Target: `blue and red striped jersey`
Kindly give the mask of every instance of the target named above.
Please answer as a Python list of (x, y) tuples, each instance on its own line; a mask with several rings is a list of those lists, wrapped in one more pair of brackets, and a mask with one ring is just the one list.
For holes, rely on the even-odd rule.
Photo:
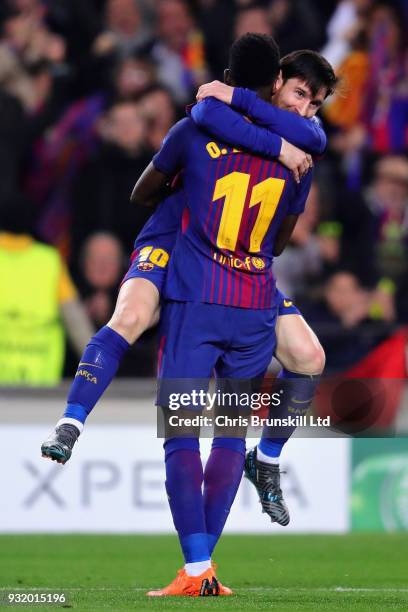
[(311, 172), (297, 186), (290, 172), (278, 162), (255, 156), (214, 140), (211, 136), (199, 130), (189, 117), (177, 123), (167, 135), (160, 150), (153, 158), (155, 168), (171, 177), (183, 168), (183, 186), (187, 203), (189, 218), (177, 238), (169, 265), (164, 295), (166, 299), (182, 301), (208, 302), (246, 308), (262, 309), (271, 307), (275, 302), (276, 289), (272, 269), (274, 239), (285, 216), (303, 212), (311, 181)]
[(170, 253), (173, 249), (177, 234), (182, 226), (182, 217), (183, 211), (186, 207), (186, 200), (184, 191), (180, 189), (161, 202), (145, 224), (135, 240), (134, 249), (136, 250), (149, 244), (163, 248)]

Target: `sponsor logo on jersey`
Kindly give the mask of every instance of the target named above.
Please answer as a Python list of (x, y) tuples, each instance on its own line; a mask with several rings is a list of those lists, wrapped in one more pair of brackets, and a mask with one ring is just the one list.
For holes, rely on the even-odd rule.
[(137, 269), (140, 271), (148, 272), (154, 269), (154, 264), (149, 262), (141, 262), (137, 265)]
[(250, 257), (248, 256), (243, 259), (231, 256), (225, 255), (219, 252), (213, 252), (213, 259), (219, 263), (235, 269), (241, 269), (249, 271), (264, 270), (266, 266), (265, 262), (262, 258), (256, 257)]

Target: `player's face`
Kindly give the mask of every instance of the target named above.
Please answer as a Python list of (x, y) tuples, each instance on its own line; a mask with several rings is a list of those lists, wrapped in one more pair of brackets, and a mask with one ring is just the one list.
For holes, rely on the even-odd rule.
[(285, 81), (272, 98), (272, 103), (282, 109), (297, 113), (303, 117), (310, 118), (314, 116), (320, 108), (324, 101), (327, 92), (324, 86), (314, 96), (309, 86), (303, 80), (296, 78), (292, 78)]

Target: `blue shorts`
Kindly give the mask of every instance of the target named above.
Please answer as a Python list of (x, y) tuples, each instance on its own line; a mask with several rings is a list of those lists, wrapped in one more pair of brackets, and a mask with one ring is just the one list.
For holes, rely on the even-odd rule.
[(276, 291), (276, 295), (278, 312), (278, 316), (282, 316), (290, 314), (302, 315), (298, 308), (294, 305), (292, 301), (278, 289)]
[[(171, 249), (168, 244), (156, 245), (147, 244), (141, 246), (132, 252), (130, 266), (122, 281), (122, 284), (131, 278), (143, 278), (153, 283), (161, 296), (166, 278), (168, 261), (171, 253)], [(277, 317), (292, 314), (301, 315), (300, 311), (287, 296), (277, 289), (276, 294), (278, 313)]]
[(255, 310), (214, 304), (185, 302), (166, 302), (162, 309), (159, 350), (158, 376), (159, 380), (158, 405), (166, 405), (170, 393), (189, 393), (193, 389), (207, 389), (209, 380), (213, 374), (219, 379), (246, 381), (262, 378), (272, 358), (276, 344), (275, 327), (278, 309), (263, 309)]
[(130, 266), (126, 274), (123, 279), (121, 284), (132, 278), (142, 278), (151, 282), (155, 285), (161, 295), (166, 278), (168, 261), (170, 256), (170, 252), (161, 246), (154, 246), (148, 244), (134, 250), (130, 259)]

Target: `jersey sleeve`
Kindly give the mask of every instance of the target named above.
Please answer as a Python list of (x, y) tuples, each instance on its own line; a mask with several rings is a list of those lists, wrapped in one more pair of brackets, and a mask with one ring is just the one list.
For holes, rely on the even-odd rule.
[(268, 129), (279, 135), (292, 144), (310, 153), (317, 155), (321, 155), (325, 150), (327, 143), (327, 138), (325, 133), (318, 120), (305, 118), (295, 113), (280, 109), (259, 98), (255, 92), (251, 90), (242, 88), (234, 88), (232, 99), (232, 107), (251, 118), (255, 123)]
[(279, 157), (282, 144), (281, 136), (272, 133), (268, 130), (251, 123), (238, 112), (235, 111), (225, 104), (212, 97), (208, 97), (191, 108), (191, 116), (196, 125), (222, 141), (237, 147), (242, 147), (256, 154), (272, 158)]
[(152, 160), (154, 166), (157, 170), (172, 178), (184, 165), (186, 153), (186, 146), (188, 142), (188, 136), (191, 130), (191, 120), (188, 118), (184, 118), (173, 126), (166, 135), (163, 141), (160, 149), (154, 156)]
[(305, 209), (306, 202), (311, 188), (313, 177), (313, 171), (309, 170), (307, 174), (301, 179), (300, 184), (296, 186), (296, 190), (294, 195), (290, 202), (288, 210), (288, 214), (295, 215), (299, 215), (303, 213)]

